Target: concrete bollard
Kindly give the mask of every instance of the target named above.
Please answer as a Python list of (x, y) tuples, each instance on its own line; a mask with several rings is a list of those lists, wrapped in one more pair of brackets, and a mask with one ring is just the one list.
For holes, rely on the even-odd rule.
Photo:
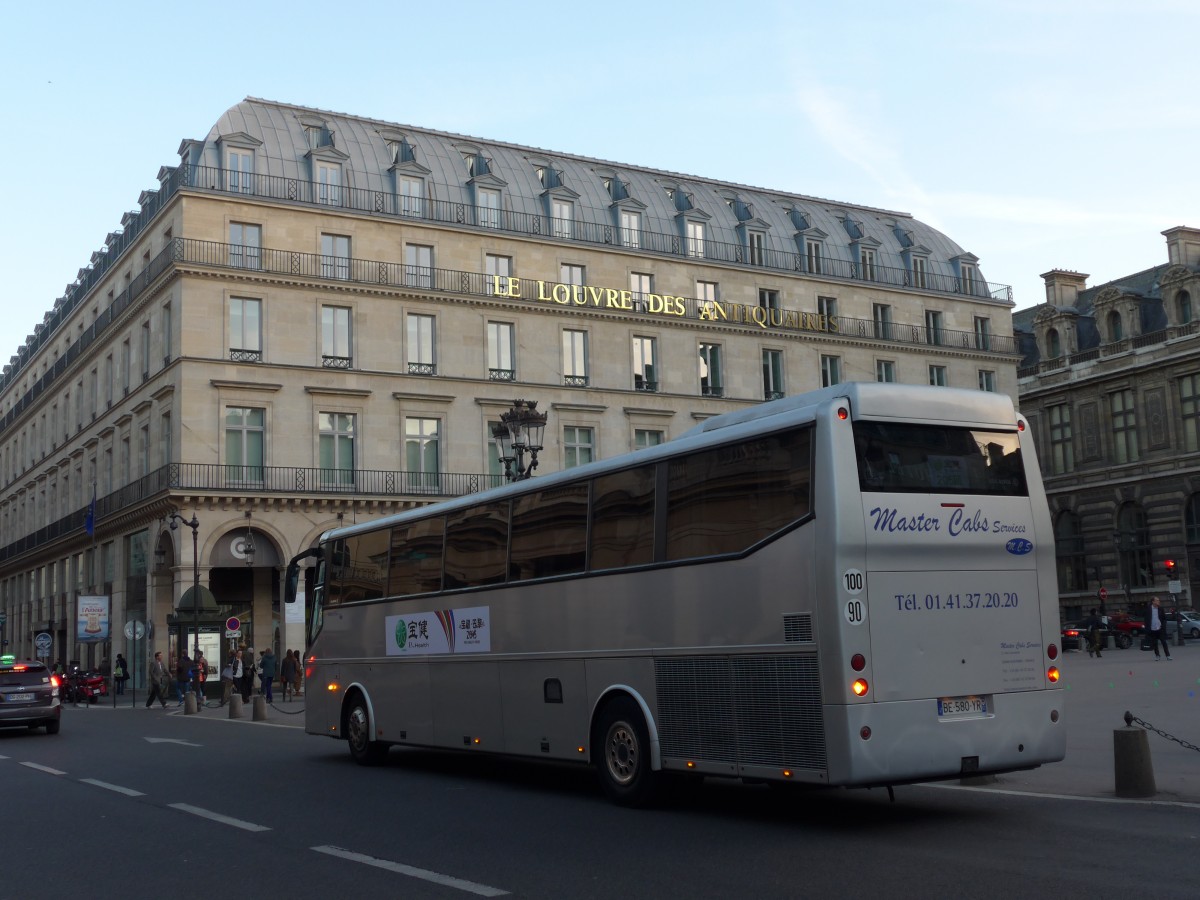
[(263, 695), (257, 695), (253, 697), (253, 721), (263, 721), (267, 719), (267, 709), (266, 700)]
[(184, 711), (185, 715), (195, 714), (198, 710), (196, 695), (192, 692), (188, 692), (185, 696), (185, 700)]
[[(1114, 730), (1114, 771), (1116, 796), (1125, 798), (1143, 798), (1155, 796), (1156, 787), (1146, 730), (1127, 724), (1126, 728)], [(1132, 716), (1126, 712), (1126, 721), (1130, 724)]]
[(228, 717), (232, 719), (243, 718), (243, 701), (241, 695), (236, 692), (230, 695)]

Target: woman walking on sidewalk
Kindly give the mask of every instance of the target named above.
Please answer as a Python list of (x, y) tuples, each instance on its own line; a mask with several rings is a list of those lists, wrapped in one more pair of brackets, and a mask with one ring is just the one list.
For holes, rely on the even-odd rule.
[(280, 679), (283, 687), (284, 701), (286, 702), (294, 689), (293, 685), (295, 678), (295, 673), (296, 661), (291, 650), (287, 650), (286, 655), (281, 664), (280, 671)]

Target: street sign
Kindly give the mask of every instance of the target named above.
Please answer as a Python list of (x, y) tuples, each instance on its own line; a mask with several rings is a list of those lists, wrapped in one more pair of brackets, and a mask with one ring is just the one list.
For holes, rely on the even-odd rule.
[(129, 620), (124, 627), (124, 634), (127, 639), (133, 639), (140, 640), (144, 638), (146, 630), (145, 625), (141, 620)]
[(1168, 591), (1172, 594), (1179, 594), (1182, 590), (1181, 580), (1172, 580), (1168, 582)]
[(239, 631), (240, 629), (241, 623), (239, 618), (235, 616), (231, 616), (226, 621), (226, 629), (229, 631)]
[(225, 630), (225, 638), (236, 638), (241, 637), (241, 633), (240, 629), (238, 630)]
[(42, 632), (35, 637), (35, 646), (37, 651), (36, 655), (40, 658), (44, 658), (48, 657), (52, 646), (53, 640), (52, 636), (48, 633)]

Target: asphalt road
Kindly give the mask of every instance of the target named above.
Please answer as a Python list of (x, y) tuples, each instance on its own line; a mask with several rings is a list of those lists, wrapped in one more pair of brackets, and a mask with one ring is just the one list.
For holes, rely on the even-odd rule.
[[(119, 897), (220, 892), (241, 896), (459, 898), (486, 896), (541, 898), (787, 898), (878, 895), (889, 898), (1200, 897), (1200, 872), (1192, 863), (1200, 846), (1200, 804), (1193, 802), (1199, 753), (1183, 751), (1167, 760), (1153, 744), (1156, 775), (1171, 788), (1149, 802), (1116, 799), (1101, 744), (1111, 747), (1114, 710), (1129, 705), (1160, 728), (1175, 714), (1196, 721), (1194, 661), (1153, 664), (1133, 650), (1094, 660), (1073, 653), (1065, 662), (1070, 737), (1067, 761), (976, 789), (956, 785), (900, 787), (892, 804), (884, 791), (782, 791), (718, 781), (683, 788), (656, 809), (628, 810), (608, 804), (589, 772), (573, 768), (414, 751), (396, 751), (376, 770), (354, 766), (341, 742), (302, 734), (296, 704), (279, 704), (267, 721), (229, 720), (222, 709), (191, 716), (129, 706), (66, 710), (61, 735), (0, 730), (1, 899), (49, 896)], [(1182, 651), (1200, 660), (1200, 646)]]

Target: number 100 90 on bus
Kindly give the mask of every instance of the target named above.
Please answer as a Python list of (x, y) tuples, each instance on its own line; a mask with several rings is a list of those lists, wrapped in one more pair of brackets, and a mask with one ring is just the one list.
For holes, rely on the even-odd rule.
[(289, 565), (285, 599), (306, 604), (307, 732), (343, 740), (358, 763), (378, 763), (396, 746), (573, 762), (593, 769), (611, 799), (631, 806), (648, 802), (667, 778), (684, 775), (843, 787), (887, 786), (1025, 769), (1064, 758), (1065, 746), (1052, 529), (1029, 430), (1008, 397), (987, 392), (854, 382), (711, 418), (667, 444), (327, 532)]

